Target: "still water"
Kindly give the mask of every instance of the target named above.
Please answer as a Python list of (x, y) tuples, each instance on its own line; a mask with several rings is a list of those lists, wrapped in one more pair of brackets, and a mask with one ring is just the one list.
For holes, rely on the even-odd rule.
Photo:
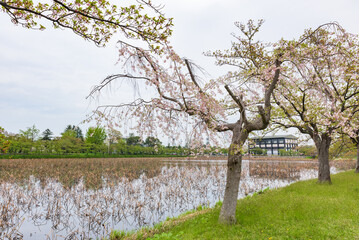
[[(47, 239), (94, 239), (108, 236), (111, 229), (130, 230), (137, 229), (143, 226), (150, 226), (164, 220), (168, 217), (174, 217), (188, 210), (194, 209), (200, 205), (205, 206), (212, 206), (218, 201), (223, 199), (226, 171), (226, 161), (217, 160), (185, 161), (166, 161), (162, 160), (156, 174), (149, 174), (145, 168), (136, 177), (129, 178), (124, 174), (115, 179), (101, 176), (101, 187), (89, 187), (85, 183), (89, 176), (85, 176), (69, 186), (54, 178), (38, 178), (31, 176), (25, 181), (18, 182), (10, 181), (1, 181), (0, 186), (0, 239), (24, 239), (28, 240)], [(243, 160), (242, 169), (242, 176), (240, 186), (239, 199), (265, 188), (276, 188), (285, 186), (296, 181), (317, 178), (317, 166), (316, 162), (300, 161), (253, 161)], [(330, 173), (336, 173), (338, 168), (332, 167)]]

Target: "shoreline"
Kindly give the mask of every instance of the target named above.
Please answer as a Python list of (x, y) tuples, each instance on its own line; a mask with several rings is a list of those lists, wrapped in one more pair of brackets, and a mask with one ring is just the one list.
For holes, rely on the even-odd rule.
[(143, 228), (131, 233), (113, 230), (111, 234), (110, 240), (127, 239), (173, 239), (165, 237), (171, 236), (175, 239), (298, 239), (359, 239), (359, 224), (356, 217), (359, 213), (359, 208), (356, 203), (359, 196), (358, 188), (359, 182), (359, 174), (355, 174), (353, 170), (332, 174), (333, 184), (317, 184), (315, 179), (296, 182), (286, 187), (259, 192), (238, 200), (237, 209), (237, 223), (231, 226), (221, 225), (217, 221), (221, 205), (220, 201), (212, 208), (205, 208), (199, 207), (193, 211), (189, 211), (177, 217), (169, 219), (150, 228)]

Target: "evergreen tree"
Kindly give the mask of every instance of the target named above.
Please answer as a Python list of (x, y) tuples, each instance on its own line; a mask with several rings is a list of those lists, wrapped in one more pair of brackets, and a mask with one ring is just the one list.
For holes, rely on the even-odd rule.
[(144, 146), (148, 147), (161, 146), (162, 144), (162, 142), (157, 138), (150, 136), (148, 137), (147, 137), (144, 143)]
[(126, 144), (129, 145), (141, 145), (141, 138), (138, 136), (136, 136), (132, 133), (131, 132), (128, 138), (126, 138)]
[(83, 134), (81, 129), (80, 128), (80, 127), (73, 125), (67, 125), (67, 126), (62, 134), (62, 136), (66, 135), (67, 136), (72, 136), (80, 139), (83, 140)]
[(53, 136), (52, 138), (53, 133), (50, 129), (46, 129), (42, 134), (43, 138), (42, 136), (42, 140), (44, 140), (48, 141), (52, 140)]

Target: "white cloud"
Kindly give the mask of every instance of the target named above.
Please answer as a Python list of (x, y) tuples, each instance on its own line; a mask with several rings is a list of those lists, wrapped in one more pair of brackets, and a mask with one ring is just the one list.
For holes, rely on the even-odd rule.
[[(119, 67), (114, 65), (117, 59), (117, 51), (114, 46), (116, 39), (106, 48), (99, 48), (67, 30), (62, 31), (49, 28), (42, 32), (25, 29), (21, 27), (13, 25), (6, 14), (0, 12), (0, 27), (1, 31), (0, 46), (0, 112), (0, 125), (13, 133), (35, 124), (43, 131), (48, 127), (58, 135), (68, 124), (78, 124), (93, 108), (96, 102), (91, 102), (85, 99), (92, 87), (109, 74), (117, 73)], [(237, 21), (245, 22), (249, 19), (266, 19), (259, 37), (265, 41), (275, 41), (282, 37), (287, 38), (293, 38), (299, 36), (305, 28), (314, 27), (329, 21), (337, 21), (349, 31), (359, 33), (359, 16), (356, 12), (359, 8), (359, 2), (354, 0), (334, 1), (317, 0), (313, 1), (305, 0), (299, 1), (277, 0), (273, 1), (261, 0), (204, 0), (156, 1), (165, 5), (164, 11), (168, 17), (174, 17), (174, 34), (171, 40), (179, 53), (193, 60), (204, 68), (215, 77), (223, 71), (212, 65), (214, 60), (201, 55), (204, 51), (228, 48), (233, 39), (229, 33), (237, 31), (232, 22)], [(102, 98), (104, 103), (120, 99), (133, 98), (131, 88), (124, 84), (114, 86), (111, 96)]]

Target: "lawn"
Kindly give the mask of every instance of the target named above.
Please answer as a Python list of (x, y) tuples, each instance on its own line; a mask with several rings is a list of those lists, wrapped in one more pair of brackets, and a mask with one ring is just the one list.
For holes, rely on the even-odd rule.
[(316, 183), (316, 180), (312, 180), (295, 183), (283, 188), (267, 191), (247, 197), (238, 201), (237, 210), (237, 224), (230, 226), (221, 225), (217, 223), (220, 209), (220, 203), (212, 209), (206, 209), (184, 215), (178, 218), (172, 219), (158, 225), (154, 228), (141, 230), (128, 238), (138, 238), (157, 239), (359, 239), (359, 174), (355, 174), (353, 170), (332, 175), (332, 185)]

